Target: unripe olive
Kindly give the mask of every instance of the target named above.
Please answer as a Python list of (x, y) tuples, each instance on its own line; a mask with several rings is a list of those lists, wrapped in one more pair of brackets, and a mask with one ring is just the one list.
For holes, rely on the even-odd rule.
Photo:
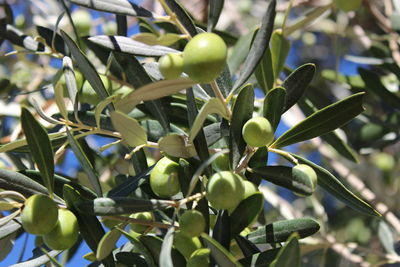
[[(80, 90), (82, 87), (84, 82), (84, 78), (81, 72), (76, 70), (74, 71), (75, 75), (76, 82), (77, 88), (77, 90)], [(64, 97), (68, 97), (68, 89), (66, 84), (65, 75), (62, 75), (60, 79), (60, 81), (63, 87), (63, 93)]]
[(179, 170), (179, 164), (166, 157), (164, 157), (158, 161), (154, 167), (150, 174), (150, 186), (154, 193), (160, 197), (170, 197), (176, 195), (180, 190), (180, 186), (178, 174)]
[(191, 238), (185, 235), (180, 231), (178, 231), (174, 233), (173, 244), (178, 251), (187, 259), (188, 259), (193, 252), (202, 247), (202, 245), (198, 237), (195, 237)]
[(22, 225), (26, 232), (37, 235), (43, 235), (48, 233), (56, 226), (58, 217), (58, 208), (54, 201), (46, 195), (38, 194), (30, 196), (25, 202), (25, 206), (21, 214), (21, 219)]
[(242, 135), (245, 141), (249, 146), (256, 147), (261, 147), (269, 144), (273, 141), (274, 137), (274, 131), (270, 123), (266, 118), (262, 117), (256, 117), (247, 121), (243, 127), (242, 131)]
[(396, 166), (396, 162), (393, 156), (387, 153), (383, 152), (379, 152), (379, 153), (372, 154), (371, 157), (373, 164), (383, 171), (386, 172), (392, 171), (395, 166)]
[(202, 213), (196, 210), (190, 210), (188, 211), (187, 211), (180, 217), (179, 222), (180, 229), (182, 233), (189, 237), (194, 237), (198, 236), (204, 231), (205, 227), (205, 221), (204, 217)]
[(75, 26), (80, 36), (81, 35), (89, 35), (92, 23), (92, 18), (89, 12), (85, 10), (81, 9), (78, 10), (72, 13), (72, 19)]
[(230, 169), (229, 166), (229, 158), (228, 154), (222, 154), (216, 158), (212, 163), (212, 165), (213, 169), (217, 171), (217, 172), (222, 171), (226, 171)]
[(183, 70), (183, 59), (181, 55), (179, 54), (170, 53), (161, 57), (160, 58), (158, 62), (158, 66), (161, 73), (164, 77), (166, 79), (174, 79), (178, 78), (181, 74)]
[[(317, 175), (313, 168), (308, 165), (304, 164), (298, 164), (293, 167), (292, 172), (293, 180), (298, 181), (304, 181), (308, 183), (311, 187), (314, 192), (317, 184)], [(297, 193), (298, 195), (302, 196), (304, 196), (298, 193)]]
[(207, 185), (206, 194), (207, 198), (213, 207), (217, 209), (226, 209), (231, 210), (235, 208), (240, 203), (244, 196), (244, 190), (243, 179), (238, 175), (232, 172), (228, 171), (223, 171), (214, 174), (209, 180)]
[(361, 6), (362, 0), (336, 0), (336, 6), (340, 9), (346, 12), (353, 11), (354, 11), (358, 10)]
[[(93, 105), (97, 105), (101, 100), (100, 96), (99, 96), (88, 81), (86, 80), (83, 84), (82, 88), (79, 92), (79, 98), (80, 102), (85, 103), (87, 103)], [(104, 86), (106, 90), (110, 93), (112, 93), (112, 85), (109, 79), (104, 75), (99, 75)]]
[(43, 236), (44, 242), (49, 248), (56, 250), (64, 250), (68, 249), (74, 245), (78, 238), (79, 232), (78, 222), (76, 216), (72, 212), (67, 209), (60, 209), (58, 213), (58, 221), (56, 225), (52, 231), (47, 234)]
[(191, 79), (199, 83), (206, 83), (211, 81), (218, 77), (224, 68), (227, 55), (227, 48), (223, 39), (216, 34), (212, 33), (200, 33), (188, 42), (183, 52), (183, 71), (188, 74)]
[[(153, 213), (149, 212), (138, 212), (140, 213), (135, 213), (129, 216), (131, 218), (132, 218), (145, 221), (154, 221), (154, 217)], [(132, 223), (130, 223), (130, 227), (132, 231), (139, 233), (144, 233), (145, 231), (151, 227), (151, 226), (144, 225)]]
[(189, 267), (208, 267), (209, 265), (209, 260), (210, 250), (206, 248), (202, 248), (193, 252), (188, 261), (186, 266)]
[(256, 186), (256, 185), (249, 181), (245, 180), (243, 181), (244, 189), (244, 199), (245, 199), (250, 196), (257, 192), (258, 190)]

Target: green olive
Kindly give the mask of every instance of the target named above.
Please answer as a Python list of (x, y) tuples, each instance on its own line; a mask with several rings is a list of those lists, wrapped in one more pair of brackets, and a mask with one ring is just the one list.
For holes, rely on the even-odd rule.
[(181, 55), (179, 54), (175, 54), (171, 53), (160, 57), (160, 58), (158, 62), (158, 66), (161, 73), (164, 77), (166, 79), (177, 79), (181, 74), (183, 70), (183, 59)]
[[(101, 100), (100, 96), (98, 95), (89, 82), (89, 81), (86, 80), (83, 84), (78, 96), (81, 103), (87, 103), (93, 105), (97, 105)], [(110, 80), (104, 75), (99, 75), (104, 86), (109, 93), (112, 93), (112, 84)]]
[(76, 242), (78, 238), (79, 232), (78, 222), (76, 216), (72, 212), (67, 209), (60, 209), (58, 215), (58, 221), (54, 229), (43, 237), (45, 244), (50, 248), (56, 250), (65, 250), (71, 248)]
[(202, 248), (193, 252), (188, 261), (186, 266), (189, 267), (208, 267), (210, 262), (209, 260), (210, 250), (206, 248)]
[(245, 180), (243, 181), (244, 187), (244, 199), (245, 199), (250, 196), (257, 192), (258, 190), (256, 186), (256, 185), (249, 181)]
[(79, 34), (79, 35), (83, 36), (84, 35), (89, 35), (92, 24), (92, 18), (89, 12), (85, 10), (81, 9), (78, 10), (72, 13), (72, 19), (75, 26)]
[(249, 146), (256, 147), (260, 147), (265, 146), (269, 144), (273, 141), (274, 137), (274, 132), (272, 127), (270, 123), (266, 118), (262, 117), (256, 117), (247, 121), (243, 127), (242, 131), (242, 135), (245, 141)]
[(150, 174), (150, 186), (153, 191), (157, 196), (166, 198), (171, 197), (178, 193), (180, 190), (180, 186), (178, 174), (180, 168), (179, 164), (166, 157), (164, 157), (158, 161), (154, 167)]
[(346, 12), (354, 11), (358, 10), (361, 6), (362, 2), (362, 0), (335, 0), (336, 4), (337, 7), (342, 10)]
[(223, 39), (216, 34), (212, 33), (200, 33), (188, 42), (183, 52), (183, 71), (188, 74), (191, 79), (199, 83), (207, 83), (218, 77), (223, 70), (225, 65), (227, 54), (227, 48)]
[[(154, 217), (153, 213), (149, 212), (138, 212), (140, 213), (135, 213), (129, 216), (131, 218), (132, 218), (145, 221), (154, 221)], [(132, 231), (139, 233), (143, 233), (150, 228), (152, 227), (150, 226), (132, 223), (130, 223), (130, 227)]]
[(212, 165), (213, 169), (217, 171), (217, 172), (222, 171), (226, 171), (230, 169), (229, 164), (229, 158), (228, 154), (220, 154), (212, 163)]
[(244, 196), (244, 190), (243, 179), (238, 175), (232, 172), (228, 171), (223, 171), (214, 174), (209, 180), (207, 185), (206, 194), (207, 198), (213, 207), (217, 209), (225, 209), (232, 210), (243, 200)]
[[(296, 181), (301, 181), (308, 184), (311, 187), (312, 191), (315, 191), (317, 183), (317, 175), (313, 168), (308, 165), (304, 164), (298, 164), (293, 167), (292, 172), (293, 180)], [(297, 195), (302, 196), (306, 196), (301, 194), (297, 193)]]
[(47, 196), (40, 194), (36, 194), (38, 195), (33, 195), (26, 200), (24, 208), (21, 214), (21, 219), (22, 225), (26, 232), (37, 235), (43, 235), (48, 233), (56, 226), (59, 212), (57, 206), (53, 200)]
[(195, 237), (191, 238), (185, 235), (180, 231), (178, 231), (174, 233), (173, 244), (178, 251), (187, 259), (188, 259), (193, 252), (198, 249), (202, 247), (202, 245), (198, 237)]
[(194, 237), (198, 236), (204, 231), (205, 227), (205, 221), (204, 217), (202, 213), (196, 210), (190, 210), (188, 211), (187, 211), (180, 217), (179, 222), (180, 229), (182, 233), (189, 237)]

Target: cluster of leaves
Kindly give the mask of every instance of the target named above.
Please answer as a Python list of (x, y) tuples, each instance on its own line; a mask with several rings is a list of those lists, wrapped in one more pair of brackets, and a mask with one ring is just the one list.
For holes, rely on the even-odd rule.
[[(265, 197), (259, 192), (244, 200), (230, 213), (210, 207), (204, 193), (207, 179), (220, 169), (212, 164), (222, 154), (229, 154), (228, 169), (241, 175), (261, 188), (261, 181), (267, 181), (302, 195), (311, 195), (314, 190), (305, 184), (293, 179), (292, 166), (300, 163), (310, 165), (318, 176), (318, 185), (353, 209), (370, 216), (380, 216), (376, 210), (349, 190), (334, 174), (300, 155), (283, 150), (287, 146), (318, 137), (331, 146), (342, 157), (356, 163), (355, 153), (335, 131), (363, 112), (364, 86), (341, 100), (321, 106), (308, 92), (316, 70), (314, 64), (305, 64), (293, 70), (284, 66), (291, 44), (287, 36), (308, 24), (327, 10), (332, 8), (332, 4), (315, 8), (309, 16), (292, 25), (275, 29), (276, 0), (270, 1), (258, 28), (239, 38), (214, 29), (223, 8), (224, 1), (210, 1), (208, 23), (204, 25), (195, 21), (178, 1), (172, 0), (159, 0), (168, 16), (161, 16), (125, 0), (70, 0), (74, 4), (116, 15), (117, 35), (81, 36), (67, 7), (64, 7), (74, 31), (74, 36), (61, 29), (37, 26), (38, 38), (26, 35), (13, 26), (12, 10), (8, 5), (4, 6), (6, 16), (1, 21), (2, 38), (28, 51), (62, 59), (63, 68), (41, 85), (53, 87), (55, 102), (59, 112), (49, 116), (33, 98), (22, 110), (20, 120), (25, 137), (0, 146), (0, 153), (7, 153), (18, 171), (0, 169), (1, 208), (13, 212), (0, 219), (0, 242), (9, 243), (22, 230), (19, 217), (25, 198), (38, 193), (54, 195), (54, 200), (74, 212), (78, 220), (82, 242), (86, 242), (93, 252), (86, 258), (110, 267), (120, 263), (130, 266), (186, 266), (186, 260), (178, 249), (173, 246), (177, 220), (184, 210), (195, 208), (202, 213), (206, 221), (206, 228), (200, 237), (203, 246), (209, 249), (211, 263), (221, 266), (298, 266), (300, 262), (299, 239), (315, 234), (321, 226), (313, 218), (302, 218), (265, 223), (260, 212), (263, 208)], [(203, 31), (216, 32), (233, 48), (228, 63), (220, 76), (209, 84), (197, 84), (187, 77), (164, 81), (155, 59), (167, 54), (182, 51), (189, 38)], [(247, 146), (242, 136), (243, 125), (256, 114), (268, 119), (275, 131), (283, 114), (291, 109), (296, 103), (307, 117), (276, 138), (270, 145), (257, 149)], [(160, 198), (150, 189), (149, 176), (161, 153), (176, 161), (181, 168), (179, 175), (181, 192), (171, 199)], [(392, 109), (398, 110), (399, 98), (384, 87), (378, 75), (368, 70), (360, 69), (360, 76), (374, 94)], [(80, 180), (55, 173), (54, 166), (68, 147), (73, 151), (85, 174), (85, 178)], [(139, 222), (124, 215), (145, 211), (154, 211), (156, 221), (138, 223), (154, 227), (156, 232), (139, 235), (123, 230), (128, 222)], [(111, 137), (113, 141), (100, 149), (117, 148), (109, 158), (102, 157), (88, 145), (84, 137), (91, 135)], [(127, 16), (138, 17), (140, 32), (131, 37), (127, 36)], [(116, 169), (123, 161), (132, 167), (116, 170), (107, 182), (101, 181), (99, 173), (101, 168)], [(61, 251), (51, 251), (30, 261), (30, 266), (38, 266), (54, 258)], [(275, 166), (267, 165), (269, 153), (276, 153), (290, 164)], [(106, 232), (97, 216), (118, 221), (117, 225)], [(97, 100), (88, 104), (84, 99), (84, 83), (89, 86)], [(383, 68), (398, 75), (398, 65), (387, 63)], [(130, 241), (119, 248), (114, 247), (122, 234)], [(48, 127), (44, 128), (32, 114), (30, 106)], [(26, 167), (21, 158), (33, 161), (37, 167)], [(388, 54), (385, 49), (374, 48), (373, 53)], [(255, 86), (263, 92), (261, 99), (255, 96)], [(382, 141), (383, 134), (375, 137), (378, 142)], [(386, 126), (395, 127), (389, 118)], [(209, 222), (216, 215), (216, 224)], [(259, 220), (255, 227), (251, 227), (252, 222)], [(282, 248), (277, 248), (281, 242), (286, 242)], [(79, 243), (69, 251), (74, 252)]]

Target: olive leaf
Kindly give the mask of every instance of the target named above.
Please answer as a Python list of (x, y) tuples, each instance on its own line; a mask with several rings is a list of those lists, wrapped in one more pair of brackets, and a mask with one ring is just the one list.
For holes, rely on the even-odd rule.
[(215, 240), (205, 233), (202, 233), (201, 236), (209, 249), (210, 249), (212, 257), (215, 259), (216, 263), (220, 266), (241, 266), (232, 254), (228, 251)]
[(29, 110), (23, 107), (21, 114), (21, 124), (25, 134), (27, 143), (31, 152), (31, 154), (42, 176), (45, 185), (51, 196), (54, 191), (54, 161), (53, 150), (46, 130), (40, 125), (29, 111)]
[(269, 123), (270, 122), (273, 129), (276, 130), (280, 121), (281, 116), (283, 112), (284, 108), (286, 104), (286, 92), (285, 88), (281, 87), (277, 87), (275, 88), (274, 88), (269, 91), (264, 99), (263, 112), (263, 116), (268, 119)]
[(298, 235), (294, 234), (289, 239), (285, 246), (281, 248), (276, 258), (272, 263), (270, 266), (273, 267), (299, 267), (301, 266), (300, 257), (300, 248), (297, 236)]
[(210, 32), (214, 29), (217, 24), (218, 21), (224, 5), (224, 0), (215, 0), (209, 2), (209, 8), (207, 24), (207, 31)]
[(260, 253), (260, 249), (246, 238), (241, 235), (237, 235), (235, 238), (235, 240), (243, 254), (245, 258), (248, 257), (250, 257), (255, 254)]
[(64, 55), (68, 54), (67, 53), (67, 48), (62, 38), (59, 34), (48, 28), (42, 26), (36, 25), (36, 29), (39, 35), (44, 38), (46, 43), (49, 47), (53, 47), (53, 43), (54, 45), (54, 49), (58, 52)]
[(47, 256), (45, 253), (44, 255), (40, 254), (39, 256), (35, 257), (32, 259), (12, 265), (8, 266), (11, 267), (38, 267), (50, 262), (51, 259), (48, 257), (55, 257), (64, 251), (60, 250), (52, 250), (48, 252), (47, 251)]
[(152, 33), (148, 33), (144, 32), (146, 33), (139, 33), (132, 36), (132, 39), (151, 46), (157, 45), (164, 46), (169, 46), (179, 41), (181, 38), (179, 34), (171, 33), (164, 34), (160, 35), (157, 35)]
[[(113, 228), (102, 237), (98, 245), (96, 253), (96, 259), (100, 261), (101, 260), (105, 258), (112, 253), (116, 245), (116, 243), (119, 239), (122, 233), (116, 228)], [(121, 228), (124, 228), (127, 224), (126, 222)]]
[(152, 13), (144, 8), (135, 4), (130, 1), (126, 0), (71, 0), (72, 3), (79, 5), (96, 10), (101, 11), (108, 12), (121, 15), (125, 15), (141, 17), (153, 17)]
[(171, 256), (173, 240), (174, 236), (174, 231), (175, 231), (174, 227), (170, 227), (172, 228), (169, 228), (163, 240), (160, 253), (160, 257), (159, 262), (160, 262), (160, 266), (170, 267), (174, 267), (173, 261)]
[(127, 142), (129, 146), (134, 147), (142, 145), (147, 143), (147, 135), (144, 130), (136, 120), (121, 112), (117, 111), (114, 111), (110, 113), (111, 120), (115, 128), (122, 136), (123, 140)]
[(77, 93), (79, 88), (77, 88), (77, 83), (75, 75), (71, 58), (67, 57), (63, 57), (63, 72), (65, 79), (66, 86), (68, 91), (69, 98), (71, 101), (74, 106)]
[(207, 116), (211, 114), (217, 114), (228, 120), (229, 118), (225, 105), (220, 99), (216, 98), (211, 98), (200, 110), (196, 117), (195, 121), (194, 121), (189, 134), (189, 142), (193, 142), (194, 139), (203, 125), (204, 121), (205, 121)]
[(270, 48), (268, 47), (265, 52), (257, 66), (254, 73), (256, 77), (258, 83), (261, 88), (265, 92), (266, 92), (272, 88), (274, 83), (274, 73), (272, 65), (272, 57)]
[(25, 34), (21, 31), (12, 25), (8, 24), (6, 24), (6, 26), (4, 30), (6, 32), (2, 32), (2, 38), (4, 38), (14, 44), (23, 47), (28, 50), (30, 51), (45, 52), (50, 52), (48, 48), (43, 45), (42, 43), (38, 42), (32, 37)]
[(258, 253), (257, 253), (251, 256), (249, 256), (239, 260), (239, 262), (244, 265), (242, 266), (249, 267), (258, 267), (269, 266), (277, 256), (280, 249), (271, 249)]
[(279, 76), (279, 75), (283, 68), (290, 49), (290, 41), (283, 35), (281, 30), (276, 30), (272, 33), (271, 40), (271, 52), (272, 66), (274, 78), (275, 81)]
[(185, 10), (179, 2), (175, 0), (165, 0), (165, 2), (181, 23), (191, 36), (196, 36), (197, 32), (196, 28), (192, 20)]
[[(139, 237), (140, 242), (147, 248), (147, 250), (151, 253), (153, 258), (157, 265), (158, 266), (162, 266), (160, 261), (161, 250), (163, 241), (161, 238), (155, 236), (143, 235)], [(171, 251), (172, 256), (173, 266), (181, 267), (185, 267), (186, 266), (186, 262), (184, 258), (181, 253), (180, 253), (174, 248), (172, 248)]]
[(176, 157), (188, 158), (196, 155), (196, 151), (192, 142), (185, 136), (173, 133), (165, 136), (161, 138), (158, 142), (160, 150), (171, 156)]
[(283, 147), (299, 142), (311, 139), (327, 133), (342, 126), (349, 121), (358, 115), (364, 110), (362, 104), (364, 93), (362, 92), (350, 96), (342, 100), (332, 104), (314, 113), (281, 135), (271, 146), (276, 148)]

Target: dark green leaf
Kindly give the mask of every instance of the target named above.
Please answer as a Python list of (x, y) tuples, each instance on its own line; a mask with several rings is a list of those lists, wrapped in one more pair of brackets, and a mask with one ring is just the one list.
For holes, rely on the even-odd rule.
[(215, 240), (208, 235), (202, 232), (201, 236), (209, 249), (210, 249), (212, 257), (214, 258), (216, 262), (219, 266), (229, 267), (242, 266), (237, 261), (233, 255), (222, 246)]
[(212, 146), (215, 143), (220, 139), (222, 138), (221, 127), (222, 127), (220, 122), (218, 122), (205, 126), (203, 129), (207, 143), (208, 147)]
[(160, 200), (152, 199), (148, 200), (144, 199), (140, 199), (121, 197), (112, 197), (107, 198), (97, 198), (93, 200), (82, 201), (76, 204), (76, 206), (82, 213), (100, 215), (116, 215), (130, 213), (128, 214), (146, 211), (152, 211), (158, 209), (162, 209), (173, 206), (175, 204), (173, 201), (165, 200)]
[[(216, 81), (224, 97), (227, 97), (232, 88), (232, 83), (231, 74), (228, 65), (225, 65), (225, 67), (221, 74), (216, 78)], [(207, 98), (206, 100), (208, 100)], [(196, 96), (197, 98), (197, 95)]]
[(260, 178), (271, 182), (275, 184), (286, 188), (292, 191), (302, 195), (309, 196), (314, 192), (314, 188), (311, 179), (297, 180), (293, 177), (292, 172), (293, 168), (285, 166), (264, 166), (262, 167), (258, 167), (254, 168), (247, 174), (250, 179), (255, 179)]
[(90, 84), (94, 90), (100, 98), (102, 100), (106, 99), (109, 95), (102, 82), (99, 75), (96, 70), (94, 66), (83, 53), (78, 47), (68, 34), (61, 30), (61, 34), (64, 40), (71, 52), (80, 70), (85, 78)]
[(157, 57), (162, 56), (169, 53), (178, 53), (179, 51), (165, 46), (155, 45), (148, 45), (143, 43), (124, 36), (118, 36), (96, 35), (98, 36), (89, 37), (88, 40), (89, 41), (96, 44), (108, 49), (112, 51), (121, 52), (127, 54), (142, 56), (150, 56)]
[(227, 61), (229, 68), (232, 73), (236, 73), (244, 60), (245, 60), (249, 52), (253, 38), (252, 37), (255, 33), (255, 29), (254, 29), (250, 31), (245, 35), (241, 36), (238, 41), (234, 44), (233, 50)]
[(209, 7), (207, 25), (207, 31), (210, 32), (212, 31), (217, 24), (218, 21), (222, 10), (224, 5), (224, 0), (215, 0), (209, 2)]
[(263, 208), (264, 204), (264, 198), (262, 193), (254, 193), (254, 194), (241, 201), (240, 203), (233, 212), (230, 216), (231, 218), (231, 237), (235, 237), (240, 234), (243, 230), (253, 222), (254, 222), (260, 212)]
[(192, 20), (178, 1), (174, 0), (165, 0), (165, 2), (171, 10), (177, 17), (178, 19), (189, 33), (192, 36), (196, 36), (197, 32), (196, 28)]
[(44, 186), (39, 183), (34, 181), (28, 177), (22, 174), (4, 169), (0, 169), (0, 188), (7, 190), (17, 191), (27, 197), (36, 194), (48, 194), (48, 190)]
[(98, 245), (98, 247), (96, 253), (96, 258), (97, 260), (101, 260), (105, 258), (112, 253), (116, 245), (116, 243), (119, 239), (122, 233), (116, 228), (113, 228), (103, 236)]
[(329, 171), (306, 159), (292, 153), (291, 154), (292, 156), (299, 160), (300, 163), (306, 164), (312, 167), (315, 171), (317, 175), (318, 179), (318, 184), (330, 193), (335, 197), (342, 201), (347, 205), (352, 208), (358, 211), (371, 216), (380, 216), (382, 215), (367, 203), (358, 197), (354, 194), (348, 189), (333, 175)]
[(101, 11), (108, 12), (121, 15), (126, 15), (138, 17), (153, 17), (153, 13), (127, 0), (71, 0), (72, 3), (79, 5), (96, 10)]
[[(162, 243), (163, 242), (161, 238), (154, 236), (147, 236), (143, 235), (139, 237), (140, 242), (149, 250), (152, 255), (155, 262), (156, 262), (157, 266), (163, 266), (161, 265), (160, 264), (160, 258)], [(181, 253), (180, 253), (174, 248), (172, 248), (171, 252), (172, 260), (174, 265), (172, 266), (180, 267), (184, 267), (186, 266), (186, 262), (184, 258)]]
[(53, 47), (53, 43), (54, 45), (54, 49), (58, 52), (64, 55), (68, 54), (67, 53), (66, 46), (63, 39), (62, 38), (59, 34), (48, 28), (41, 26), (36, 25), (36, 28), (39, 35), (45, 39), (46, 43), (49, 47)]
[(263, 112), (263, 116), (268, 119), (272, 126), (274, 130), (276, 130), (280, 121), (281, 115), (282, 114), (286, 104), (286, 92), (285, 88), (281, 87), (276, 87), (268, 92), (264, 100)]
[[(236, 243), (237, 243), (241, 250), (245, 258), (248, 257), (250, 257), (255, 254), (260, 253), (260, 251), (257, 247), (257, 246), (241, 235), (237, 235), (235, 238)], [(243, 264), (242, 261), (241, 263)]]
[(283, 35), (281, 30), (276, 30), (272, 33), (271, 40), (271, 48), (272, 64), (274, 77), (274, 81), (277, 79), (285, 64), (290, 48), (290, 41)]
[(272, 88), (274, 84), (274, 75), (272, 67), (272, 60), (271, 51), (269, 47), (268, 47), (265, 52), (256, 68), (254, 73), (256, 77), (258, 83), (261, 88), (265, 92), (266, 92)]
[(269, 266), (277, 256), (280, 249), (269, 249), (271, 250), (264, 251), (260, 253), (255, 254), (249, 257), (246, 257), (238, 261), (245, 267), (262, 267)]
[(251, 75), (260, 61), (264, 53), (268, 46), (272, 32), (276, 12), (275, 9), (276, 4), (276, 0), (272, 0), (269, 4), (268, 8), (262, 20), (261, 26), (255, 37), (254, 41), (251, 47), (247, 57), (244, 63), (243, 69), (235, 83), (232, 90), (231, 94), (233, 93), (243, 85)]
[(49, 52), (49, 48), (48, 50), (43, 44), (38, 42), (34, 40), (34, 38), (25, 34), (18, 29), (13, 26), (7, 23), (5, 33), (2, 32), (2, 37), (4, 36), (5, 39), (18, 46), (24, 47), (26, 49), (30, 51), (45, 52)]
[(389, 91), (382, 83), (379, 76), (374, 72), (363, 68), (359, 68), (358, 71), (361, 77), (366, 85), (365, 89), (379, 97), (383, 102), (393, 107), (393, 108), (400, 109), (400, 97), (399, 97), (395, 94)]
[(312, 235), (316, 233), (321, 228), (318, 222), (311, 218), (300, 218), (296, 219), (277, 221), (258, 228), (254, 231), (250, 233), (247, 237), (250, 241), (256, 244), (285, 242), (293, 233), (298, 233), (300, 238), (304, 238)]
[(340, 127), (358, 115), (364, 110), (362, 106), (364, 93), (362, 92), (350, 96), (342, 100), (332, 104), (316, 112), (288, 130), (277, 139), (271, 146), (276, 148), (283, 147), (299, 142), (314, 138), (327, 133)]
[(123, 36), (127, 36), (128, 31), (127, 16), (123, 15), (116, 15), (117, 29), (117, 35)]
[(98, 180), (98, 175), (96, 171), (88, 159), (81, 146), (70, 132), (67, 130), (68, 141), (71, 148), (81, 165), (83, 169), (87, 175), (89, 179), (89, 181), (97, 195), (98, 196), (102, 196), (102, 191), (99, 179)]
[(271, 267), (300, 267), (301, 263), (300, 262), (300, 247), (298, 241), (297, 235), (293, 235), (285, 245), (285, 246), (281, 248), (276, 258), (271, 265)]
[(281, 86), (285, 88), (287, 93), (286, 101), (286, 105), (283, 111), (286, 111), (295, 104), (301, 97), (311, 82), (314, 76), (315, 72), (315, 64), (304, 64), (291, 73), (284, 81)]
[(45, 185), (51, 196), (54, 191), (54, 162), (53, 151), (51, 145), (50, 140), (45, 129), (38, 123), (32, 115), (27, 109), (23, 107), (21, 114), (21, 124), (25, 134), (27, 142), (34, 160), (41, 174)]
[(235, 169), (239, 162), (246, 148), (246, 144), (242, 136), (242, 129), (247, 120), (251, 119), (253, 114), (254, 106), (254, 90), (252, 84), (246, 84), (241, 90), (238, 95), (232, 110), (232, 117), (230, 130), (229, 145), (230, 152), (229, 155), (232, 169)]
[(230, 217), (227, 210), (220, 210), (218, 213), (217, 219), (215, 225), (213, 229), (213, 234), (212, 238), (229, 251), (231, 239), (231, 222)]
[(127, 266), (133, 265), (134, 266), (148, 267), (149, 266), (142, 255), (140, 253), (128, 252), (120, 252), (115, 254), (115, 257), (117, 260), (119, 262), (126, 265)]

